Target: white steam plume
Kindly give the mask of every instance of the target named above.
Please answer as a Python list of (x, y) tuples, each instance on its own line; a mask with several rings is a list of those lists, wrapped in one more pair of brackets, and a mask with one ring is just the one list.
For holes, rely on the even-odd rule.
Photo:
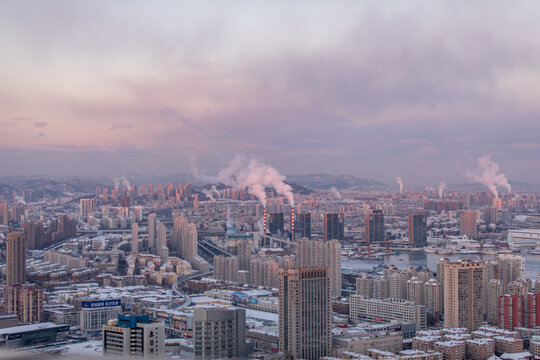
[(121, 185), (127, 189), (129, 192), (131, 189), (131, 185), (128, 179), (124, 176), (120, 177), (122, 178), (113, 178), (114, 188), (118, 190), (119, 190), (120, 185)]
[(499, 195), (497, 187), (502, 187), (506, 188), (511, 193), (511, 186), (508, 180), (504, 174), (499, 172), (500, 170), (498, 164), (492, 161), (489, 156), (485, 156), (477, 159), (478, 167), (478, 171), (475, 173), (469, 172), (468, 174), (471, 179), (475, 182), (485, 185), (492, 193), (496, 198)]
[(204, 188), (200, 191), (211, 201), (215, 201), (215, 197), (214, 199), (212, 192), (209, 190)]
[(266, 196), (265, 187), (273, 187), (277, 193), (287, 198), (291, 206), (294, 206), (294, 198), (291, 186), (284, 182), (285, 176), (281, 175), (278, 171), (269, 165), (265, 164), (253, 159), (247, 159), (244, 155), (237, 154), (231, 163), (227, 167), (220, 170), (217, 179), (225, 185), (233, 187), (238, 190), (246, 188), (249, 193), (257, 197), (265, 207), (266, 205)]
[(210, 190), (218, 196), (219, 199), (221, 196), (221, 194), (217, 189), (215, 185), (212, 185)]
[(400, 193), (404, 192), (403, 191), (403, 183), (401, 177), (397, 176), (396, 179), (397, 184), (398, 184), (400, 189)]
[(14, 195), (15, 204), (16, 203), (20, 203), (26, 205), (26, 203), (24, 199), (19, 195)]
[(262, 235), (264, 232), (264, 226), (262, 218), (261, 220), (260, 218), (257, 222), (257, 226), (260, 234)]
[(131, 191), (131, 185), (129, 181), (126, 177), (122, 176), (122, 183), (125, 188), (129, 191)]
[(446, 184), (443, 182), (442, 181), (439, 185), (438, 190), (439, 199), (442, 199), (444, 191), (446, 188)]
[(341, 199), (342, 198), (340, 193), (336, 187), (331, 187), (330, 191), (335, 195), (337, 199)]

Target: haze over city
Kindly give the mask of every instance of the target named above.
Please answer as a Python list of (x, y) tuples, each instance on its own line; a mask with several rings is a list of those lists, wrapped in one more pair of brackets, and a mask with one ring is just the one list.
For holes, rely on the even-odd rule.
[(215, 174), (239, 153), (272, 164), (284, 174), (324, 173), (353, 175), (393, 183), (396, 175), (414, 185), (468, 182), (467, 172), (479, 157), (491, 156), (512, 180), (540, 184), (539, 151), (539, 90), (540, 25), (536, 18), (540, 5), (527, 1), (514, 4), (510, 13), (506, 1), (469, 3), (466, 7), (443, 1), (382, 4), (378, 2), (207, 2), (141, 2), (3, 1), (0, 5), (1, 38), (0, 137), (2, 174), (101, 175), (187, 173), (195, 162), (202, 171)]
[(540, 1), (282, 1), (2, 0), (0, 10), (0, 359), (62, 359), (315, 360), (540, 360)]

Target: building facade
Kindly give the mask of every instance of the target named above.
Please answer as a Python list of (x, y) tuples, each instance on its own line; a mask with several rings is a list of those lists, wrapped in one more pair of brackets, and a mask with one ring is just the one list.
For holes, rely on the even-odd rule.
[(444, 264), (444, 295), (445, 327), (450, 328), (467, 328), (471, 331), (473, 331), (483, 324), (483, 320), (485, 301), (484, 283), (485, 279), (485, 263), (476, 261), (463, 260), (456, 262), (449, 262)]
[(324, 213), (323, 233), (323, 237), (324, 241), (336, 240), (343, 241), (344, 239), (344, 213)]
[(332, 317), (330, 279), (327, 268), (291, 268), (279, 270), (279, 282), (278, 286), (279, 296), (279, 350), (296, 359), (317, 359), (330, 355), (332, 344)]
[(384, 219), (384, 215), (382, 210), (373, 210), (372, 212), (366, 213), (365, 218), (365, 241), (367, 244), (374, 243), (381, 243), (385, 241)]
[(118, 315), (117, 319), (112, 319), (102, 326), (102, 346), (104, 355), (109, 355), (113, 354), (126, 356), (159, 357), (164, 357), (164, 323), (160, 321), (151, 321), (148, 315), (132, 316)]
[(411, 214), (408, 218), (408, 234), (409, 244), (416, 247), (423, 247), (427, 245), (427, 216), (422, 214)]
[(368, 298), (360, 295), (351, 295), (349, 299), (350, 301), (350, 312), (349, 316), (351, 322), (363, 322), (367, 321), (376, 322), (382, 322), (394, 320), (400, 320), (415, 324), (417, 331), (427, 329), (427, 323), (426, 308), (422, 305), (416, 305), (410, 301), (398, 299), (386, 299), (384, 300)]
[(239, 308), (230, 308), (226, 309), (216, 308), (194, 308), (193, 326), (194, 354), (196, 359), (244, 358), (246, 357), (246, 314), (245, 309)]

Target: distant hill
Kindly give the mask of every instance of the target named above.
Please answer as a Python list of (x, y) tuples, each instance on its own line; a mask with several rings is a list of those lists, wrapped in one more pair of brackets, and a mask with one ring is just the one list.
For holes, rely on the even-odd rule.
[[(512, 192), (540, 193), (540, 184), (532, 184), (509, 180), (512, 188)], [(457, 184), (449, 184), (447, 187), (448, 190), (479, 191), (489, 191), (484, 185), (476, 183), (459, 183)], [(498, 189), (503, 192), (507, 190), (502, 188)]]
[(312, 189), (325, 190), (334, 187), (341, 189), (364, 190), (386, 190), (390, 187), (386, 184), (372, 179), (363, 179), (350, 175), (311, 174), (305, 175), (287, 175), (287, 181), (297, 183)]

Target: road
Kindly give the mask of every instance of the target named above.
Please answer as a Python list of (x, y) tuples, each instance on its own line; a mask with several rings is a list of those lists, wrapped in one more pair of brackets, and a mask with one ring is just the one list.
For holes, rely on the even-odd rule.
[(194, 279), (209, 276), (213, 274), (212, 270), (209, 272), (198, 272), (182, 277), (174, 284), (172, 288), (173, 292), (184, 299), (184, 302), (179, 306), (180, 308), (189, 306), (191, 303), (191, 298), (185, 293), (180, 290), (179, 289), (184, 282)]

